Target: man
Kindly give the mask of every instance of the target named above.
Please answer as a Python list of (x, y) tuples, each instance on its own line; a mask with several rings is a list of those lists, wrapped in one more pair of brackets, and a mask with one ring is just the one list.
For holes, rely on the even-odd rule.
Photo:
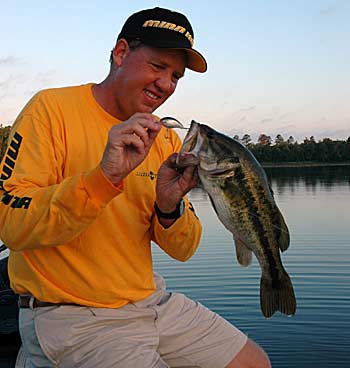
[(175, 168), (176, 151), (180, 149), (180, 140), (174, 132), (165, 133), (158, 119), (151, 114), (172, 95), (186, 67), (198, 72), (206, 72), (206, 62), (202, 55), (193, 49), (193, 30), (185, 15), (165, 9), (155, 8), (132, 14), (123, 27), (111, 55), (111, 69), (103, 83), (42, 91), (32, 99), (20, 114), (13, 127), (10, 143), (1, 171), (2, 200), (0, 210), (0, 236), (10, 248), (9, 270), (12, 286), (20, 296), (20, 329), (27, 367), (270, 367), (265, 353), (241, 332), (217, 315), (180, 294), (167, 292), (162, 278), (152, 272), (150, 241), (154, 241), (173, 258), (184, 261), (193, 255), (199, 243), (201, 232), (200, 224), (184, 195), (197, 184), (196, 169), (190, 166), (180, 173)]

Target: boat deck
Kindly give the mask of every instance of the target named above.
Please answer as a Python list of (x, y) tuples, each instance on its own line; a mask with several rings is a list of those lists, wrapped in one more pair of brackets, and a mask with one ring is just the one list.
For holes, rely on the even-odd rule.
[(0, 334), (0, 368), (14, 368), (15, 366), (17, 354), (19, 350), (20, 344), (20, 337), (16, 331), (15, 333), (5, 334)]

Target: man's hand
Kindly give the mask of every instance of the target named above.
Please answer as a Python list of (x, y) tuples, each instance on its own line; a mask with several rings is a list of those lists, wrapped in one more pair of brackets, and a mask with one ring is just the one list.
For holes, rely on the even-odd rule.
[(196, 166), (188, 166), (180, 171), (176, 165), (176, 161), (177, 153), (174, 153), (164, 162), (160, 168), (157, 176), (156, 191), (156, 201), (157, 205), (162, 212), (168, 213), (174, 211), (181, 198), (193, 188), (197, 185), (198, 179), (197, 170)]
[(145, 159), (157, 135), (161, 128), (161, 125), (155, 117), (148, 113), (136, 113), (127, 120), (112, 127), (109, 132), (108, 139), (103, 155), (101, 163), (101, 167), (106, 177), (115, 185), (119, 183), (135, 168)]

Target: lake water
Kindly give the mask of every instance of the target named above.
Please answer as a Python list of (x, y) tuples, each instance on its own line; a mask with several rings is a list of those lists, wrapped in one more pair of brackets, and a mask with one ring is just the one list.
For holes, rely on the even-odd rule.
[(286, 367), (311, 368), (350, 367), (350, 209), (350, 166), (338, 167), (290, 168), (266, 169), (276, 200), (284, 216), (290, 230), (291, 244), (288, 250), (282, 254), (283, 263), (292, 280), (297, 300), (297, 311), (295, 316), (290, 317), (277, 313), (270, 319), (265, 319), (260, 311), (259, 293), (260, 271), (256, 260), (247, 268), (243, 268), (236, 262), (232, 236), (218, 220), (205, 193), (200, 190), (193, 190), (189, 196), (203, 225), (203, 233), (200, 247), (192, 259), (185, 263), (172, 260), (160, 250), (154, 246), (154, 258), (155, 270), (164, 276), (169, 290), (180, 291), (217, 312), (246, 333), (266, 350), (270, 357), (273, 367), (279, 368)]

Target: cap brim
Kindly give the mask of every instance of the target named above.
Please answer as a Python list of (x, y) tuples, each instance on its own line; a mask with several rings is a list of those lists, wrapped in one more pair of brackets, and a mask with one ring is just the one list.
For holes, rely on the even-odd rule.
[(192, 48), (177, 47), (173, 47), (165, 46), (167, 47), (161, 46), (157, 46), (155, 47), (174, 49), (183, 50), (186, 52), (187, 56), (187, 63), (186, 67), (194, 71), (198, 72), (203, 73), (207, 71), (207, 63), (205, 59), (199, 52)]
[(207, 63), (204, 57), (197, 51), (193, 49), (187, 49), (187, 48), (183, 50), (185, 50), (187, 54), (187, 67), (192, 70), (198, 72), (202, 73), (206, 72), (207, 68)]

